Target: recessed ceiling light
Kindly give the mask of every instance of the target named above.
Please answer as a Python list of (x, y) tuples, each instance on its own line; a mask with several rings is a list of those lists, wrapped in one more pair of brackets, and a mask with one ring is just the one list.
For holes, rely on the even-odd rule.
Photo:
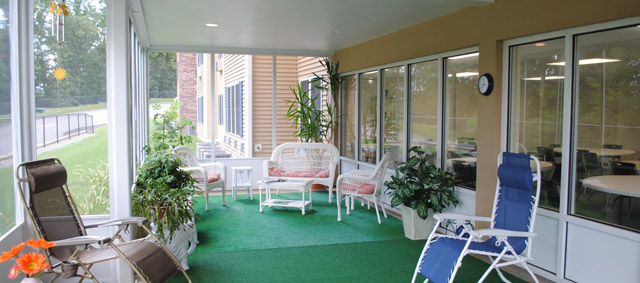
[(205, 26), (210, 27), (217, 27), (220, 25), (213, 23), (206, 23)]
[(328, 33), (334, 33), (335, 34), (340, 33), (343, 31), (341, 30), (327, 30)]
[(547, 43), (540, 42), (539, 43), (535, 43), (535, 45), (533, 46), (540, 47), (547, 45), (545, 44)]

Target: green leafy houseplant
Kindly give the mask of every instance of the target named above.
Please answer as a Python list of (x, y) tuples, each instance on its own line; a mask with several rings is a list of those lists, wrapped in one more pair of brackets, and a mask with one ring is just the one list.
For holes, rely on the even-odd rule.
[[(169, 239), (172, 239), (174, 232), (193, 218), (194, 213), (192, 197), (196, 190), (195, 180), (188, 171), (179, 170), (183, 163), (170, 151), (176, 146), (192, 142), (192, 137), (184, 133), (184, 129), (192, 126), (192, 121), (185, 118), (178, 120), (178, 114), (179, 104), (174, 101), (166, 111), (154, 115), (153, 122), (154, 133), (151, 138), (151, 143), (144, 148), (146, 160), (138, 169), (135, 183), (136, 189), (132, 194), (132, 214), (147, 218), (158, 227), (156, 233), (160, 238), (164, 238), (165, 227), (169, 232)], [(155, 110), (160, 110), (156, 106)]]
[(391, 196), (391, 206), (395, 207), (402, 204), (415, 210), (420, 218), (425, 219), (429, 216), (428, 209), (432, 209), (434, 212), (439, 213), (445, 208), (452, 204), (455, 206), (459, 203), (454, 194), (455, 181), (454, 176), (450, 173), (429, 163), (433, 157), (431, 153), (424, 152), (420, 146), (415, 146), (409, 149), (411, 157), (405, 162), (397, 162), (395, 174), (391, 177), (391, 181), (387, 181), (383, 184), (388, 188), (387, 194)]
[(147, 218), (156, 225), (157, 229), (156, 233), (160, 238), (164, 238), (164, 227), (169, 231), (169, 240), (173, 237), (174, 232), (193, 218), (194, 212), (192, 198), (195, 191), (195, 180), (190, 173), (179, 169), (182, 164), (168, 149), (153, 150), (147, 146), (147, 158), (143, 165), (139, 168), (135, 182), (136, 188), (132, 195), (132, 214)]

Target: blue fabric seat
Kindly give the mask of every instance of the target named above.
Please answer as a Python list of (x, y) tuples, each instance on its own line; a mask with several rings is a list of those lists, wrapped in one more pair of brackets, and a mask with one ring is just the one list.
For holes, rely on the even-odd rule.
[[(533, 223), (538, 202), (537, 196), (540, 192), (540, 176), (532, 173), (530, 160), (534, 158), (537, 169), (533, 172), (540, 172), (539, 163), (536, 157), (531, 157), (525, 154), (506, 153), (501, 153), (502, 161), (498, 169), (498, 182), (493, 212), (490, 220), (492, 228), (474, 231), (466, 224), (459, 236), (439, 234), (436, 230), (447, 215), (458, 221), (466, 219), (472, 220), (476, 218), (453, 214), (444, 214), (436, 217), (436, 223), (433, 231), (427, 241), (415, 270), (412, 282), (416, 280), (417, 273), (423, 276), (429, 281), (439, 283), (452, 282), (464, 256), (470, 253), (485, 255), (489, 257), (493, 263), (479, 281), (483, 281), (494, 268), (503, 280), (507, 281), (499, 270), (500, 266), (512, 264), (520, 264), (527, 270), (534, 280), (538, 282), (536, 277), (526, 264), (531, 258), (529, 249), (533, 235)], [(485, 240), (481, 239), (486, 236), (490, 237)], [(534, 181), (536, 185), (534, 191)]]

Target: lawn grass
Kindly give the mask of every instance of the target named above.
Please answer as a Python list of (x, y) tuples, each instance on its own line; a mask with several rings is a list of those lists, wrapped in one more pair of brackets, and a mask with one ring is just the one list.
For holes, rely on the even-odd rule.
[(67, 183), (72, 194), (77, 202), (85, 198), (87, 192), (86, 187), (79, 175), (79, 169), (83, 169), (91, 162), (108, 162), (108, 154), (107, 127), (97, 127), (93, 135), (61, 147), (43, 153), (38, 156), (38, 159), (41, 159), (54, 157), (60, 159), (62, 163), (66, 168), (68, 172), (68, 179)]
[(149, 105), (151, 105), (161, 103), (170, 103), (176, 98), (150, 98), (149, 101)]

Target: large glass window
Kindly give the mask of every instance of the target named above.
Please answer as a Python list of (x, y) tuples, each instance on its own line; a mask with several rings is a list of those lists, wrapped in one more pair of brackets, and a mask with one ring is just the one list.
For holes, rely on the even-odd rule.
[(2, 197), (0, 199), (0, 238), (16, 224), (14, 187), (13, 176), (13, 145), (11, 104), (10, 57), (10, 28), (9, 1), (5, 0), (0, 0), (0, 134), (0, 194)]
[(346, 157), (355, 159), (356, 149), (357, 112), (356, 105), (356, 79), (355, 75), (352, 75), (343, 77), (342, 86), (342, 98), (343, 102), (341, 107), (342, 117), (341, 115), (342, 133), (340, 136), (341, 140), (341, 155)]
[(564, 81), (565, 43), (564, 39), (554, 39), (515, 46), (510, 48), (511, 72), (510, 84), (511, 88), (511, 106), (510, 150), (514, 152), (526, 153), (538, 156), (541, 162), (542, 180), (542, 197), (540, 201), (541, 206), (558, 210), (560, 185), (563, 106)]
[(359, 100), (360, 98), (360, 131), (361, 143), (359, 160), (368, 163), (376, 164), (377, 142), (377, 129), (378, 117), (377, 113), (378, 103), (378, 97), (377, 93), (378, 85), (378, 70), (366, 73), (360, 74), (359, 86), (360, 92)]
[(410, 65), (410, 100), (411, 122), (411, 133), (410, 146), (422, 145), (428, 151), (436, 154), (437, 142), (438, 112), (438, 80), (439, 76), (438, 69), (438, 62), (435, 60)]
[(64, 25), (59, 25), (54, 14), (49, 12), (50, 1), (36, 0), (34, 4), (34, 54), (36, 110), (36, 130), (38, 158), (58, 157), (68, 170), (68, 185), (81, 214), (109, 214), (109, 202), (107, 152), (106, 66), (106, 33), (105, 0), (92, 1), (70, 0), (66, 1), (69, 15), (64, 18)]
[(454, 173), (457, 185), (469, 188), (475, 189), (476, 177), (477, 127), (477, 102), (479, 95), (477, 88), (478, 70), (478, 52), (445, 58), (445, 71), (446, 75), (445, 84), (446, 108), (446, 148), (447, 156), (446, 165), (448, 169)]
[(640, 182), (638, 154), (640, 150), (640, 120), (637, 115), (640, 111), (640, 85), (638, 79), (640, 75), (640, 26), (630, 27), (575, 36), (574, 87), (576, 111), (575, 110), (576, 144), (573, 161), (574, 184), (572, 197), (574, 204), (571, 210), (573, 214), (633, 229), (640, 230), (640, 207), (636, 203), (639, 195), (638, 184)]
[(395, 169), (395, 163), (403, 161), (405, 136), (404, 131), (404, 78), (405, 70), (404, 66), (399, 66), (382, 70), (384, 95), (383, 98), (383, 120), (382, 129), (383, 133), (382, 137), (384, 144), (384, 152), (391, 152), (392, 160), (388, 166)]

